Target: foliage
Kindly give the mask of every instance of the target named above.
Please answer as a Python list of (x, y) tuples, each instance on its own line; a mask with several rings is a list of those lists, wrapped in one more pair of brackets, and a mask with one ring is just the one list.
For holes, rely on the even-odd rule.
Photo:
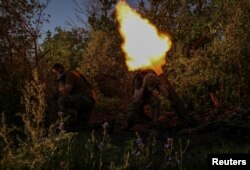
[[(104, 0), (106, 1), (98, 0), (88, 0), (81, 3), (75, 0), (77, 9), (75, 10), (77, 11), (76, 15), (79, 22), (85, 23), (85, 28), (86, 26), (90, 29), (94, 31), (99, 30), (107, 31), (113, 30), (115, 29), (114, 18), (114, 13), (113, 8), (116, 3), (116, 0)], [(84, 17), (88, 18), (87, 19), (87, 25), (83, 20)]]
[[(230, 107), (244, 107), (249, 105), (249, 78), (248, 74), (249, 56), (248, 40), (249, 34), (249, 21), (248, 17), (249, 7), (249, 2), (245, 0), (239, 2), (233, 1), (228, 1), (225, 3), (216, 0), (212, 1), (147, 1), (138, 1), (138, 11), (148, 18), (163, 32), (168, 32), (172, 37), (174, 44), (173, 48), (169, 54), (167, 63), (164, 67), (166, 72), (169, 76), (170, 80), (183, 100), (185, 101), (190, 112), (200, 113), (216, 109), (219, 107), (225, 108)], [(87, 40), (78, 54), (73, 61), (77, 62), (81, 71), (85, 73), (88, 78), (104, 96), (129, 96), (129, 91), (133, 74), (127, 72), (122, 52), (120, 48), (121, 40), (118, 31), (114, 27), (110, 27), (111, 23), (117, 25), (113, 19), (112, 10), (113, 1), (87, 1), (88, 10), (79, 5), (79, 17), (84, 10), (88, 20), (90, 29), (86, 34)], [(121, 92), (115, 88), (121, 85), (128, 88)], [(51, 56), (58, 61), (63, 60), (57, 58), (55, 54)], [(66, 41), (66, 39), (61, 39), (59, 44)], [(105, 8), (103, 3), (107, 3)]]
[(230, 1), (224, 2), (216, 0), (212, 1), (149, 1), (149, 5), (141, 9), (145, 16), (150, 18), (162, 32), (168, 31), (172, 35), (174, 43), (174, 47), (168, 55), (168, 62), (165, 67), (165, 71), (181, 96), (189, 107), (190, 111), (201, 112), (213, 109), (215, 107), (211, 97), (211, 93), (215, 97), (224, 108), (230, 107), (245, 107), (249, 105), (249, 94), (248, 90), (249, 78), (248, 74), (249, 70), (248, 66), (249, 62), (248, 56), (249, 52), (248, 44), (249, 30), (249, 21), (248, 17), (249, 9), (249, 1)]
[(120, 165), (116, 166), (112, 165), (111, 169), (183, 169), (182, 164), (183, 160), (183, 156), (189, 144), (189, 140), (186, 145), (184, 149), (182, 149), (182, 144), (180, 138), (179, 141), (179, 147), (176, 141), (175, 143), (173, 138), (167, 138), (166, 143), (163, 143), (163, 147), (161, 142), (157, 141), (153, 135), (151, 134), (147, 140), (147, 142), (145, 142), (141, 136), (136, 131), (136, 139), (132, 140), (126, 142), (126, 146), (124, 150), (123, 161), (124, 162)]
[(74, 69), (80, 66), (79, 63), (80, 58), (83, 52), (84, 46), (86, 42), (86, 38), (84, 34), (84, 30), (79, 28), (80, 29), (73, 29), (70, 31), (65, 31), (59, 27), (55, 29), (55, 32), (52, 36), (50, 32), (48, 32), (43, 44), (43, 50), (45, 51), (49, 51), (48, 55), (45, 58), (43, 62), (46, 63), (46, 67), (50, 67), (55, 63), (61, 63), (65, 65), (67, 67), (74, 68)]
[[(4, 115), (3, 117), (1, 125), (0, 137), (3, 144), (1, 167), (6, 169), (15, 168), (22, 169), (26, 168), (33, 169), (42, 169), (45, 165), (49, 169), (59, 165), (61, 167), (69, 167), (70, 160), (65, 160), (61, 158), (68, 159), (70, 146), (72, 140), (73, 134), (65, 134), (57, 135), (52, 131), (50, 131), (48, 136), (44, 125), (44, 113), (46, 105), (45, 100), (45, 84), (41, 83), (38, 78), (37, 72), (35, 69), (33, 72), (33, 78), (34, 78), (31, 82), (27, 82), (23, 90), (23, 96), (22, 100), (25, 107), (25, 113), (19, 114), (21, 117), (24, 124), (24, 128), (18, 127), (9, 127), (4, 120)], [(16, 131), (15, 134), (23, 136), (14, 140), (11, 136), (11, 132)], [(63, 147), (66, 150), (62, 150)]]
[[(151, 163), (151, 161), (159, 161), (159, 159), (153, 159), (156, 155), (156, 150), (160, 151), (157, 147), (159, 146), (154, 139), (150, 138), (147, 145), (144, 144), (139, 134), (137, 133), (137, 138), (132, 146), (128, 143), (124, 150), (116, 146), (111, 144), (108, 133), (109, 124), (106, 122), (103, 126), (103, 132), (101, 136), (96, 136), (94, 132), (89, 136), (85, 136), (84, 133), (75, 134), (62, 132), (58, 134), (55, 134), (53, 129), (54, 125), (51, 126), (52, 130), (47, 133), (43, 123), (46, 104), (45, 103), (45, 84), (40, 82), (36, 70), (33, 70), (33, 80), (30, 82), (26, 82), (26, 85), (23, 90), (23, 96), (22, 100), (25, 107), (25, 113), (19, 114), (22, 118), (24, 125), (24, 129), (7, 127), (3, 119), (0, 132), (1, 142), (3, 145), (1, 167), (8, 169), (13, 168), (24, 169), (22, 168), (37, 169), (50, 169), (56, 167), (67, 169), (79, 167), (86, 169), (101, 169), (109, 167), (112, 169), (118, 169), (137, 168), (145, 166), (149, 163), (147, 166), (151, 166), (156, 162)], [(16, 129), (25, 136), (15, 141), (10, 137), (10, 132), (14, 130)], [(171, 147), (165, 152), (167, 157), (171, 155), (174, 152), (173, 143), (171, 143)], [(119, 157), (116, 156), (124, 157), (124, 161), (120, 162)], [(17, 145), (13, 146), (15, 142)]]
[[(41, 3), (35, 0), (33, 1), (23, 1), (25, 0), (17, 1), (12, 0), (8, 1), (1, 1), (0, 9), (1, 13), (0, 15), (1, 27), (1, 45), (0, 49), (1, 53), (1, 64), (8, 61), (12, 60), (16, 60), (27, 59), (32, 56), (37, 55), (37, 46), (36, 48), (37, 43), (36, 41), (40, 34), (39, 32), (42, 24), (46, 20), (46, 16), (43, 12), (48, 2), (44, 1), (46, 3)], [(16, 58), (17, 55), (21, 58)], [(35, 59), (37, 59), (38, 56), (35, 56)]]
[[(44, 113), (46, 104), (45, 101), (46, 97), (45, 92), (45, 84), (39, 80), (36, 69), (33, 72), (33, 81), (27, 82), (23, 90), (23, 103), (25, 107), (25, 113), (19, 114), (22, 118), (24, 125), (23, 129), (16, 127), (9, 127), (4, 120), (4, 116), (2, 116), (0, 135), (1, 154), (1, 166), (5, 169), (54, 169), (55, 167), (65, 169), (74, 169), (80, 167), (84, 169), (142, 169), (182, 169), (198, 167), (202, 169), (207, 166), (204, 157), (208, 153), (217, 151), (226, 152), (234, 151), (236, 149), (226, 143), (222, 143), (222, 147), (215, 148), (197, 152), (197, 147), (189, 148), (189, 140), (184, 139), (168, 138), (164, 141), (157, 140), (152, 134), (148, 138), (144, 137), (137, 132), (133, 138), (129, 140), (120, 139), (115, 136), (110, 136), (107, 134), (109, 126), (107, 122), (104, 123), (102, 133), (94, 131), (89, 135), (83, 132), (75, 133), (68, 133), (62, 132), (58, 134), (55, 133), (55, 125), (52, 125), (49, 132), (44, 126)], [(24, 134), (24, 136), (16, 140), (11, 137), (12, 130), (18, 130), (20, 134)], [(197, 159), (191, 159), (194, 152)], [(192, 166), (189, 162), (193, 162)], [(192, 146), (196, 145), (192, 143)]]
[[(111, 47), (114, 42), (114, 36), (111, 36), (110, 34), (103, 31), (95, 31), (90, 34), (90, 38), (87, 45), (85, 49), (85, 53), (83, 55), (81, 70), (92, 77), (96, 76), (98, 72), (98, 71), (107, 72), (107, 68), (108, 69), (115, 64), (115, 55), (112, 55), (112, 52), (114, 52)], [(92, 62), (95, 61), (97, 62)]]
[(38, 39), (41, 34), (40, 30), (42, 25), (47, 19), (47, 15), (45, 15), (44, 10), (46, 7), (48, 2), (47, 0), (42, 3), (36, 0), (28, 1), (23, 0), (17, 1), (13, 0), (7, 1), (0, 0), (0, 21), (1, 25), (0, 32), (0, 57), (1, 55), (0, 64), (0, 79), (1, 83), (0, 88), (0, 112), (4, 111), (6, 114), (6, 122), (17, 123), (18, 121), (13, 115), (18, 112), (22, 111), (22, 106), (20, 104), (21, 90), (26, 80), (30, 79), (32, 77), (31, 72), (32, 68), (38, 65), (39, 60), (41, 57), (38, 47)]
[[(237, 150), (230, 146), (217, 147), (206, 149), (191, 145), (191, 152), (177, 140), (168, 140), (163, 145), (150, 136), (148, 140), (142, 138), (139, 134), (133, 139), (117, 145), (112, 143), (111, 138), (105, 133), (100, 137), (97, 132), (89, 135), (65, 133), (56, 134), (44, 125), (51, 125), (45, 121), (47, 115), (56, 115), (56, 102), (53, 98), (56, 86), (50, 73), (50, 69), (53, 63), (61, 62), (67, 67), (80, 70), (88, 78), (98, 91), (99, 98), (96, 111), (101, 114), (109, 113), (113, 115), (121, 113), (128, 99), (131, 95), (130, 91), (133, 77), (133, 73), (127, 71), (120, 45), (122, 40), (118, 32), (114, 12), (115, 1), (111, 0), (105, 1), (96, 0), (92, 1), (86, 1), (85, 7), (79, 5), (78, 14), (80, 19), (82, 14), (88, 17), (88, 21), (84, 27), (67, 30), (57, 28), (54, 34), (48, 33), (40, 49), (37, 41), (42, 33), (40, 29), (43, 23), (47, 21), (47, 17), (44, 12), (48, 2), (42, 3), (36, 0), (28, 1), (21, 0), (17, 1), (10, 0), (6, 1), (1, 0), (0, 5), (0, 57), (0, 111), (6, 113), (1, 116), (1, 125), (0, 129), (1, 167), (8, 169), (31, 169), (56, 168), (70, 169), (80, 166), (89, 169), (99, 169), (108, 167), (114, 169), (144, 168), (149, 169), (153, 167), (166, 168), (177, 168), (181, 169), (190, 168), (189, 161), (194, 163), (196, 169), (204, 169), (205, 163), (201, 161), (199, 165), (194, 162), (198, 159), (203, 159), (207, 153), (215, 151), (228, 152)], [(233, 107), (249, 107), (250, 101), (249, 94), (250, 90), (249, 63), (249, 30), (250, 24), (249, 15), (250, 7), (249, 0), (233, 1), (209, 0), (178, 0), (174, 1), (152, 0), (138, 0), (133, 4), (143, 16), (147, 18), (158, 27), (159, 31), (168, 33), (172, 36), (173, 48), (167, 55), (167, 63), (164, 67), (164, 71), (168, 76), (171, 83), (192, 113), (211, 113), (215, 108), (219, 111)], [(13, 126), (15, 120), (20, 123)], [(18, 112), (19, 118), (13, 115)], [(192, 154), (196, 156), (192, 161)], [(238, 151), (244, 151), (243, 147)], [(34, 67), (36, 71), (32, 74)]]

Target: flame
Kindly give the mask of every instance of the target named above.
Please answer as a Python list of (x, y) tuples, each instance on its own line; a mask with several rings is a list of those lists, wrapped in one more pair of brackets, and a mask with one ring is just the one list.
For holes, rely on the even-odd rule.
[(116, 6), (116, 14), (119, 24), (119, 31), (124, 41), (122, 45), (122, 50), (124, 51), (126, 60), (126, 64), (129, 70), (131, 71), (143, 69), (153, 69), (158, 75), (162, 73), (162, 65), (165, 64), (165, 55), (170, 49), (172, 45), (171, 41), (170, 36), (159, 32), (155, 26), (151, 24), (148, 20), (144, 18), (127, 4), (124, 0), (121, 0)]

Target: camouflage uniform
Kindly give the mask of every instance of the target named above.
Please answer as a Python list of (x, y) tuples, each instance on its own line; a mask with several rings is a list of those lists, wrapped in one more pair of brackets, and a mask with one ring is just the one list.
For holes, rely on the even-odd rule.
[(59, 79), (59, 83), (63, 85), (67, 83), (72, 83), (73, 85), (72, 89), (69, 95), (63, 95), (59, 98), (58, 103), (60, 111), (63, 113), (63, 117), (67, 120), (64, 121), (64, 130), (69, 131), (77, 131), (87, 126), (90, 114), (94, 108), (95, 104), (95, 100), (94, 93), (93, 89), (89, 82), (86, 79), (86, 78), (79, 73), (75, 71), (68, 71)]
[[(157, 89), (157, 81), (151, 82), (149, 80), (141, 98), (137, 101), (131, 100), (126, 109), (125, 113), (127, 117), (127, 128), (129, 128), (133, 127), (134, 123), (137, 122), (148, 122), (148, 123), (153, 121), (154, 124), (156, 124), (158, 120), (160, 109), (160, 100), (156, 95), (155, 97), (152, 93), (153, 90)], [(147, 71), (136, 74), (134, 78), (133, 85), (134, 90), (139, 89), (141, 88), (143, 79), (147, 74), (155, 74), (150, 71)], [(145, 114), (144, 109), (144, 108), (147, 104), (148, 106), (149, 104), (152, 115), (152, 117), (149, 116)]]
[[(138, 102), (130, 102), (127, 107), (126, 110), (127, 120), (128, 128), (130, 128), (133, 126), (135, 122), (149, 122), (153, 120), (156, 123), (158, 119), (159, 115), (160, 103), (160, 101), (158, 97), (151, 97), (150, 99), (146, 100), (142, 100)], [(144, 109), (145, 105), (149, 105), (152, 113), (153, 113), (153, 117), (150, 117), (144, 113)]]
[[(157, 76), (154, 72), (150, 71), (145, 71), (137, 74), (134, 79), (133, 84), (134, 89), (139, 89), (139, 91), (143, 90), (143, 94), (138, 95), (141, 98), (131, 101), (128, 105), (125, 113), (127, 114), (127, 121), (128, 127), (126, 128), (131, 128), (135, 122), (139, 122), (139, 120), (143, 121), (147, 121), (152, 120), (150, 121), (154, 124), (150, 124), (158, 126), (158, 119), (160, 111), (160, 100), (157, 96), (160, 93), (169, 100), (178, 117), (184, 126), (195, 126), (199, 123), (192, 116), (188, 115), (184, 104), (177, 94), (173, 88), (170, 83), (164, 75)], [(151, 119), (145, 115), (144, 110), (144, 105), (150, 105), (151, 112), (153, 115)], [(142, 87), (144, 80), (145, 85), (144, 91)], [(155, 90), (158, 94), (155, 96)], [(134, 95), (135, 93), (137, 91), (134, 91)], [(138, 94), (138, 90), (137, 93)]]

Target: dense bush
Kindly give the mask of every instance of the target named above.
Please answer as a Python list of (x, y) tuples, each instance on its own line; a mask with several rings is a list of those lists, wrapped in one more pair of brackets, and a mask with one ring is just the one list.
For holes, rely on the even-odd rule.
[[(128, 72), (120, 46), (122, 41), (117, 29), (117, 23), (114, 13), (114, 8), (115, 1), (87, 1), (89, 6), (95, 7), (87, 9), (88, 24), (81, 28), (73, 28), (67, 31), (60, 28), (56, 29), (54, 34), (48, 33), (40, 47), (38, 41), (42, 33), (40, 29), (42, 24), (47, 18), (43, 11), (47, 5), (36, 1), (1, 1), (0, 6), (1, 37), (0, 42), (0, 113), (6, 113), (1, 115), (0, 139), (1, 157), (1, 166), (7, 169), (22, 168), (41, 169), (45, 166), (50, 169), (55, 167), (69, 169), (78, 166), (95, 169), (106, 167), (111, 169), (148, 168), (158, 165), (162, 168), (182, 168), (182, 151), (178, 152), (181, 147), (178, 142), (173, 144), (180, 146), (172, 150), (164, 150), (164, 145), (157, 143), (150, 136), (147, 142), (137, 134), (136, 138), (116, 146), (106, 134), (102, 135), (94, 135), (62, 133), (56, 134), (54, 124), (57, 118), (57, 88), (56, 83), (50, 73), (52, 64), (60, 62), (69, 68), (77, 69), (82, 72), (97, 90), (99, 99), (95, 110), (96, 114), (107, 114), (114, 115), (122, 113), (131, 94), (131, 87), (134, 73)], [(159, 31), (169, 33), (173, 41), (173, 47), (166, 57), (168, 62), (164, 66), (164, 71), (191, 113), (206, 113), (216, 110), (217, 112), (231, 108), (249, 107), (250, 103), (250, 78), (249, 74), (250, 68), (249, 50), (250, 22), (249, 17), (250, 5), (248, 0), (234, 1), (208, 0), (187, 0), (165, 1), (140, 0), (133, 4), (143, 16), (147, 18), (158, 27)], [(167, 102), (163, 102), (165, 110), (171, 110)], [(168, 161), (170, 156), (176, 158)], [(166, 164), (159, 164), (160, 160)], [(32, 70), (36, 70), (32, 76)], [(137, 139), (143, 141), (137, 143)]]

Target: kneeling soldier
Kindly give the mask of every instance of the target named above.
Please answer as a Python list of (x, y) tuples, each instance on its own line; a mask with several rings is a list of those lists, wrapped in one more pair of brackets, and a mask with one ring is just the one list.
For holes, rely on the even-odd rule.
[(77, 71), (73, 70), (66, 70), (62, 64), (58, 63), (53, 65), (52, 71), (57, 77), (58, 84), (59, 86), (59, 90), (61, 95), (58, 101), (60, 112), (60, 116), (67, 117), (66, 122), (65, 120), (63, 127), (61, 123), (60, 128), (69, 131), (78, 131), (87, 126), (90, 114), (94, 108), (96, 102), (95, 97), (95, 93), (92, 86), (82, 74)]

